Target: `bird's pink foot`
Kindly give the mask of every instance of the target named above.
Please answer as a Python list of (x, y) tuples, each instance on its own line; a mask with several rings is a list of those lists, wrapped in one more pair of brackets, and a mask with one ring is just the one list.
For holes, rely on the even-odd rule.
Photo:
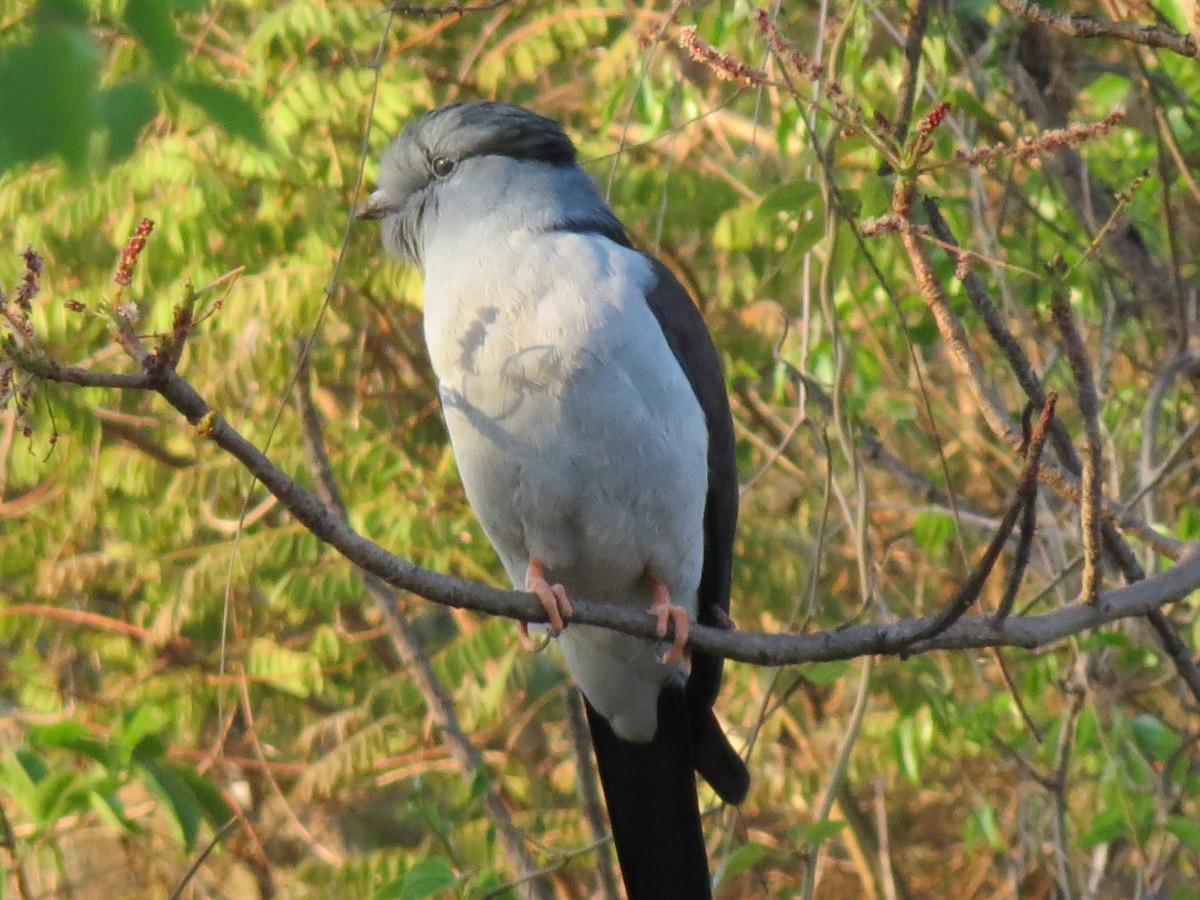
[(671, 602), (670, 594), (665, 584), (652, 577), (651, 582), (652, 603), (649, 611), (657, 620), (656, 632), (661, 638), (666, 636), (668, 620), (674, 623), (674, 640), (661, 661), (666, 664), (682, 662), (685, 668), (690, 669), (690, 652), (685, 649), (689, 633), (689, 619), (686, 609)]
[[(569, 616), (573, 610), (563, 584), (551, 584), (546, 580), (544, 565), (538, 558), (532, 558), (527, 566), (525, 589), (535, 594), (547, 612), (551, 633), (557, 635), (565, 628), (564, 616)], [(528, 635), (528, 624), (521, 621), (518, 626), (519, 636), (523, 645), (528, 649), (534, 646)]]

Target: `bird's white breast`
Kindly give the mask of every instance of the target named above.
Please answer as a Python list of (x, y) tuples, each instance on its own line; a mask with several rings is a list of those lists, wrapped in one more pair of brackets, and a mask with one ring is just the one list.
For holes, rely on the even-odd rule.
[[(707, 484), (707, 431), (702, 410), (644, 297), (655, 277), (645, 257), (596, 234), (515, 232), (490, 242), (435, 242), (425, 261), (425, 332), (466, 494), (515, 586), (522, 587), (529, 558), (542, 560), (549, 580), (561, 582), (572, 596), (650, 607), (649, 578), (659, 579), (694, 618), (703, 554), (703, 516)], [(658, 662), (658, 650), (650, 643), (584, 626), (570, 626), (559, 641), (570, 669), (591, 701), (622, 736), (639, 741), (653, 737), (657, 692), (671, 672)], [(436, 252), (445, 245), (489, 247), (479, 256), (464, 258)]]

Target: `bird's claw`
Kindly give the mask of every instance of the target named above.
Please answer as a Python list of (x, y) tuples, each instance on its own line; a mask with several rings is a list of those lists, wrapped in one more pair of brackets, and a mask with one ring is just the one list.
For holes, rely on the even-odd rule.
[[(573, 611), (572, 605), (562, 584), (551, 584), (546, 580), (544, 566), (540, 560), (532, 559), (527, 568), (525, 588), (536, 595), (548, 615), (550, 632), (554, 635), (560, 634), (566, 626), (564, 616), (569, 617)], [(518, 628), (521, 644), (528, 649), (533, 649), (534, 645), (529, 637), (527, 623), (520, 622)]]
[(690, 621), (686, 610), (681, 606), (672, 603), (667, 587), (656, 579), (652, 586), (652, 601), (649, 613), (657, 618), (656, 632), (659, 637), (666, 637), (669, 622), (674, 622), (674, 640), (662, 658), (664, 664), (680, 663), (686, 669), (690, 669), (690, 652), (685, 649), (689, 634)]

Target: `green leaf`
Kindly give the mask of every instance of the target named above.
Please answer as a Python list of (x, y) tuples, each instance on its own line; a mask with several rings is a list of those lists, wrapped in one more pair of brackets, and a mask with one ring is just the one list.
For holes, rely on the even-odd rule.
[(1176, 527), (1178, 536), (1181, 540), (1193, 540), (1200, 536), (1200, 509), (1185, 507), (1179, 511), (1179, 515)]
[(766, 848), (760, 844), (751, 842), (743, 845), (732, 852), (719, 867), (713, 878), (715, 887), (751, 869), (761, 861), (766, 855)]
[(26, 813), (32, 814), (35, 808), (37, 792), (37, 780), (22, 761), (19, 753), (6, 755), (0, 766), (0, 785), (4, 788), (3, 792), (14, 799)]
[(102, 791), (93, 791), (90, 798), (90, 807), (101, 819), (117, 829), (133, 834), (140, 834), (146, 832), (135, 820), (131, 819), (125, 814), (124, 805), (115, 794)]
[(1110, 842), (1124, 830), (1125, 824), (1124, 816), (1119, 808), (1113, 807), (1100, 812), (1092, 821), (1091, 827), (1081, 838), (1081, 842), (1085, 848), (1090, 848), (1102, 843)]
[(146, 785), (165, 805), (178, 836), (189, 849), (194, 846), (201, 819), (201, 808), (189, 787), (170, 767), (162, 766), (155, 762), (146, 760), (141, 762), (139, 766), (145, 776)]
[(122, 748), (132, 756), (136, 755), (140, 759), (157, 759), (165, 754), (166, 748), (161, 736), (166, 726), (164, 713), (160, 708), (147, 704), (130, 713), (126, 714), (119, 729), (115, 729), (112, 735), (112, 743)]
[(970, 91), (959, 87), (947, 94), (946, 98), (951, 104), (952, 108), (960, 113), (968, 115), (977, 121), (985, 124), (991, 128), (998, 127), (998, 123), (993, 112), (989, 111), (979, 99)]
[(1165, 829), (1177, 838), (1185, 846), (1193, 850), (1200, 849), (1200, 823), (1189, 817), (1176, 815), (1169, 817), (1165, 825)]
[(1181, 743), (1181, 738), (1172, 730), (1153, 715), (1148, 713), (1139, 715), (1132, 720), (1132, 732), (1135, 744), (1148, 757), (1160, 761), (1164, 760), (1177, 750)]
[(912, 717), (904, 717), (892, 731), (893, 749), (899, 769), (902, 773), (912, 784), (916, 785), (920, 783), (920, 767), (915, 728), (915, 723)]
[(171, 766), (172, 770), (182, 783), (186, 785), (203, 811), (206, 818), (215, 828), (221, 826), (233, 816), (233, 811), (217, 787), (205, 776), (184, 766)]
[(93, 759), (108, 767), (113, 761), (113, 753), (109, 747), (100, 741), (81, 723), (75, 720), (65, 720), (51, 724), (34, 725), (29, 728), (27, 740), (31, 746), (54, 746)]
[(850, 665), (850, 661), (842, 660), (806, 664), (802, 670), (804, 678), (816, 685), (828, 685), (836, 682), (844, 676)]
[(132, 153), (141, 130), (157, 114), (157, 105), (148, 86), (141, 82), (126, 81), (96, 95), (97, 119), (108, 129), (109, 138), (106, 150), (106, 161), (111, 164), (119, 161)]
[(788, 246), (788, 253), (797, 255), (805, 253), (826, 235), (826, 224), (823, 216), (815, 215), (799, 224), (792, 236)]
[(916, 515), (914, 522), (914, 541), (921, 550), (932, 550), (945, 548), (953, 537), (954, 529), (954, 520), (948, 513), (928, 511)]
[(813, 823), (807, 826), (805, 833), (806, 840), (810, 843), (820, 843), (842, 831), (848, 823), (843, 820), (828, 819), (823, 821)]
[(914, 344), (921, 347), (931, 346), (939, 340), (940, 334), (937, 325), (932, 316), (924, 311), (916, 322), (908, 326), (908, 334)]
[(36, 10), (36, 21), (39, 28), (45, 28), (63, 24), (78, 25), (82, 26), (87, 23), (89, 12), (85, 0), (40, 0)]
[(278, 689), (298, 697), (307, 697), (321, 690), (323, 681), (320, 663), (312, 654), (296, 651), (278, 645), (266, 638), (259, 638), (252, 641), (246, 660), (247, 674), (263, 679)]
[(1188, 33), (1191, 29), (1187, 15), (1180, 0), (1161, 0), (1156, 5), (1156, 10), (1166, 17), (1173, 27), (1181, 32)]
[(1087, 95), (1088, 101), (1097, 111), (1114, 108), (1123, 104), (1130, 89), (1129, 79), (1125, 76), (1112, 73), (1104, 73), (1088, 84)]
[(173, 70), (181, 59), (184, 51), (184, 44), (177, 34), (167, 4), (162, 0), (129, 0), (124, 13), (124, 22), (146, 47), (157, 69), (165, 74)]
[(402, 877), (384, 886), (375, 894), (376, 900), (422, 900), (449, 889), (455, 882), (456, 878), (449, 862), (443, 857), (433, 857), (422, 860), (415, 865)]
[(993, 805), (987, 804), (975, 810), (972, 819), (978, 831), (993, 850), (1001, 850), (1004, 845), (1004, 840), (999, 830)]
[(47, 777), (50, 771), (42, 755), (29, 748), (21, 748), (15, 755), (16, 761), (32, 783), (38, 783)]
[(36, 35), (31, 41), (0, 52), (0, 136), (0, 173), (19, 164), (33, 162), (52, 155), (60, 156), (73, 171), (80, 171), (84, 167), (92, 125), (91, 101), (95, 85), (97, 64), (95, 43), (83, 29), (71, 26), (57, 26)]
[(798, 179), (773, 190), (759, 203), (758, 214), (762, 217), (774, 220), (781, 212), (791, 218), (799, 218), (801, 214), (810, 208), (814, 200), (820, 197), (820, 189), (818, 183)]
[(48, 826), (62, 816), (84, 811), (90, 804), (90, 788), (80, 773), (67, 769), (55, 770), (38, 782), (35, 797), (35, 809), (38, 820), (44, 825)]
[(200, 108), (215, 122), (232, 136), (239, 137), (257, 146), (265, 146), (260, 113), (256, 106), (227, 88), (212, 82), (202, 81), (183, 81), (175, 85), (181, 95)]

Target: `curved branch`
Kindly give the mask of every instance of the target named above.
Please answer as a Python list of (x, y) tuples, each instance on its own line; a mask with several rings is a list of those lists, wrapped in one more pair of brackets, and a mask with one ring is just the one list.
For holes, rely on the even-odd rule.
[[(738, 661), (760, 665), (780, 665), (848, 659), (870, 654), (907, 655), (935, 650), (1014, 646), (1031, 649), (1124, 618), (1143, 615), (1200, 589), (1200, 545), (1192, 545), (1179, 563), (1152, 578), (1100, 594), (1095, 603), (1076, 604), (1045, 614), (996, 620), (990, 616), (965, 617), (931, 639), (917, 640), (929, 628), (929, 618), (863, 625), (812, 634), (767, 634), (742, 632), (692, 625), (690, 644), (695, 648)], [(429, 571), (393, 554), (350, 529), (315, 494), (296, 483), (216, 413), (187, 381), (162, 363), (161, 358), (138, 347), (132, 348), (135, 359), (142, 365), (147, 387), (157, 392), (205, 436), (241, 462), (304, 526), (356, 565), (388, 583), (440, 604), (531, 622), (547, 622), (546, 612), (533, 594), (503, 590)], [(567, 623), (590, 624), (649, 639), (656, 639), (654, 618), (638, 610), (573, 597), (574, 612)], [(63, 369), (54, 366), (44, 372), (51, 381)], [(144, 384), (140, 376), (128, 376), (128, 386)]]

